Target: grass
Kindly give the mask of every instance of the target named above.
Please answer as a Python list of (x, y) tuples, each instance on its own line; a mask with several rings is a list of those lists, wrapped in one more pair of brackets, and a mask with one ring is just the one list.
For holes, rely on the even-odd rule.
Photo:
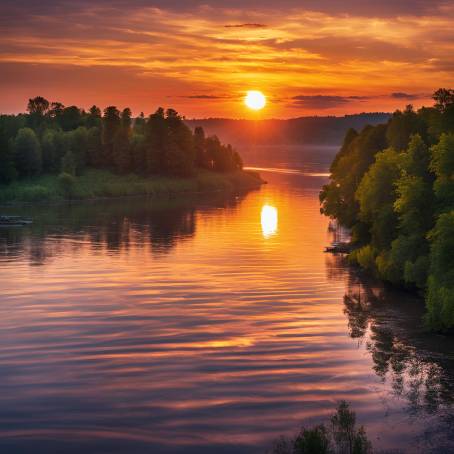
[[(231, 173), (223, 174), (200, 170), (193, 176), (189, 178), (180, 178), (157, 176), (146, 178), (133, 174), (120, 176), (105, 170), (90, 169), (75, 179), (71, 198), (78, 200), (144, 195), (152, 197), (165, 196), (188, 193), (221, 191), (230, 192), (252, 189), (260, 186), (263, 182), (258, 173), (249, 171), (239, 171)], [(34, 178), (16, 181), (6, 186), (0, 186), (0, 204), (18, 203), (49, 202), (63, 201), (66, 197), (64, 189), (59, 183), (57, 175), (44, 175)]]

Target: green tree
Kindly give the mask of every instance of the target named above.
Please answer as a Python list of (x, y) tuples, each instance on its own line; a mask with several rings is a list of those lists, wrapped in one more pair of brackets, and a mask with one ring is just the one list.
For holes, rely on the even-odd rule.
[(56, 131), (52, 129), (46, 129), (42, 137), (41, 141), (42, 161), (42, 168), (43, 172), (53, 172), (58, 170), (60, 166), (56, 145), (55, 137)]
[(102, 119), (102, 141), (104, 152), (104, 165), (108, 166), (112, 166), (114, 164), (113, 159), (113, 151), (115, 136), (119, 129), (121, 123), (119, 110), (114, 106), (108, 106), (104, 111), (104, 115)]
[(58, 183), (63, 194), (65, 198), (70, 199), (74, 197), (75, 191), (76, 179), (73, 174), (63, 172), (59, 174), (58, 179)]
[(14, 154), (10, 143), (7, 124), (8, 122), (8, 116), (0, 116), (0, 184), (8, 184), (16, 178), (17, 174), (14, 163)]
[(148, 175), (165, 172), (166, 170), (166, 152), (168, 145), (168, 134), (164, 110), (162, 108), (158, 108), (156, 112), (150, 116), (145, 126), (146, 156), (146, 172)]
[(399, 233), (397, 239), (393, 241), (390, 257), (394, 265), (399, 271), (395, 277), (401, 279), (407, 283), (416, 285), (421, 288), (426, 286), (429, 257), (429, 244), (427, 238), (427, 233), (434, 225), (434, 198), (432, 188), (434, 177), (429, 168), (431, 156), (429, 149), (420, 136), (415, 134), (411, 140), (408, 150), (402, 156), (402, 173), (396, 184), (397, 198), (394, 204), (394, 209), (399, 219)]
[(133, 127), (135, 135), (136, 134), (138, 134), (143, 135), (145, 132), (145, 126), (146, 122), (145, 117), (143, 112), (141, 112), (139, 116), (135, 119)]
[(102, 121), (101, 110), (95, 105), (93, 105), (89, 110), (88, 114), (86, 115), (85, 122), (85, 126), (90, 129), (95, 127), (99, 129), (101, 129), (102, 125)]
[[(337, 219), (347, 227), (353, 227), (357, 232), (366, 231), (362, 226), (359, 216), (359, 206), (355, 195), (358, 187), (365, 173), (373, 162), (377, 153), (385, 149), (387, 144), (386, 137), (386, 125), (366, 126), (358, 136), (353, 130), (348, 131), (341, 150), (331, 167), (330, 183), (322, 188), (320, 195), (322, 213)], [(358, 238), (359, 242), (366, 240), (361, 233)]]
[(68, 133), (69, 141), (69, 145), (74, 162), (75, 166), (75, 174), (79, 175), (84, 171), (85, 165), (87, 161), (88, 139), (88, 130), (84, 127), (81, 126), (76, 129), (71, 131)]
[(101, 131), (99, 127), (95, 126), (89, 129), (87, 135), (87, 146), (86, 155), (87, 165), (95, 167), (101, 167), (103, 163), (103, 151), (102, 144)]
[(42, 162), (40, 144), (35, 132), (29, 128), (23, 128), (19, 130), (17, 135), (13, 142), (14, 157), (15, 161), (15, 165), (20, 177), (29, 177), (38, 174), (41, 170)]
[(137, 174), (142, 175), (146, 174), (147, 168), (146, 151), (147, 153), (146, 140), (143, 134), (134, 133), (131, 138), (131, 144), (130, 142), (131, 150), (131, 164), (133, 171)]
[(437, 198), (438, 208), (439, 211), (443, 211), (451, 209), (454, 205), (454, 181), (453, 177), (454, 173), (454, 134), (442, 134), (439, 143), (432, 147), (432, 160), (430, 166), (431, 170), (435, 173), (436, 177), (434, 185), (434, 191)]
[(116, 134), (115, 133), (113, 152), (113, 158), (116, 171), (121, 174), (126, 173), (130, 171), (132, 162), (131, 157), (131, 149), (130, 144), (131, 126), (132, 122), (130, 109), (128, 107), (122, 111), (120, 120), (120, 126)]
[(207, 168), (208, 164), (207, 162), (206, 149), (206, 141), (204, 129), (201, 127), (196, 127), (194, 131), (194, 139), (195, 161), (196, 165), (201, 168)]
[(58, 118), (58, 122), (63, 131), (70, 131), (74, 130), (83, 124), (83, 112), (76, 106), (70, 106), (65, 108), (64, 108), (61, 114)]
[(168, 130), (167, 154), (165, 162), (165, 168), (167, 172), (172, 175), (183, 176), (188, 176), (192, 174), (194, 169), (195, 154), (194, 151), (193, 137), (190, 129), (184, 122), (181, 116), (173, 109), (166, 110), (166, 122)]
[(435, 227), (431, 233), (430, 238), (432, 242), (431, 248), (430, 265), (430, 274), (428, 282), (427, 307), (426, 321), (432, 329), (443, 330), (454, 327), (454, 210), (441, 215), (438, 220)]
[(403, 112), (399, 111), (395, 112), (389, 121), (387, 126), (386, 135), (389, 147), (393, 148), (398, 151), (405, 150), (408, 146), (412, 135), (418, 134), (425, 138), (427, 135), (427, 126), (421, 117), (413, 110), (413, 106), (409, 105)]

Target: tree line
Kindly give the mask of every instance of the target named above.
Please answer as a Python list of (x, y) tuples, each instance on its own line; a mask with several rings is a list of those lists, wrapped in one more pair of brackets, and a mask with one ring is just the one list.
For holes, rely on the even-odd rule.
[(420, 289), (425, 293), (427, 310), (426, 322), (432, 329), (445, 330), (454, 328), (454, 89), (440, 89), (434, 93), (435, 106), (415, 111), (411, 105), (403, 111), (396, 111), (387, 123), (376, 126), (366, 126), (361, 132), (351, 129), (347, 132), (342, 146), (330, 168), (331, 175), (329, 184), (325, 185), (320, 193), (321, 211), (351, 229), (354, 251), (349, 255), (352, 261), (371, 271), (382, 279), (397, 285)]
[(223, 145), (216, 136), (206, 137), (203, 128), (199, 127), (192, 131), (185, 123), (183, 118), (174, 110), (160, 108), (147, 118), (142, 114), (134, 119), (129, 108), (120, 111), (114, 106), (106, 107), (102, 112), (96, 105), (86, 111), (76, 106), (66, 107), (58, 102), (51, 102), (39, 96), (29, 100), (26, 113), (17, 115), (0, 115), (0, 184), (7, 184), (16, 179), (27, 178), (47, 173), (63, 173), (75, 176), (82, 174), (86, 167), (108, 169), (118, 174), (135, 173), (142, 176), (163, 175), (182, 177), (191, 176), (198, 167), (218, 172), (229, 172), (243, 168), (241, 157), (230, 145)]

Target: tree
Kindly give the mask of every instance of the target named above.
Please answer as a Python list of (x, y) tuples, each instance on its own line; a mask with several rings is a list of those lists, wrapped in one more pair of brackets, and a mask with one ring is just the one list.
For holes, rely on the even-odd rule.
[(49, 101), (44, 98), (40, 96), (35, 97), (31, 99), (30, 98), (27, 107), (27, 111), (32, 115), (36, 115), (41, 117), (44, 116), (47, 112), (49, 108)]
[(130, 147), (129, 136), (127, 132), (121, 127), (115, 135), (113, 150), (113, 159), (116, 172), (120, 174), (125, 174), (130, 170), (131, 166), (131, 152)]
[(89, 110), (88, 114), (86, 115), (85, 122), (85, 126), (90, 129), (95, 127), (100, 129), (102, 126), (102, 121), (101, 110), (95, 105), (93, 105)]
[(426, 321), (432, 329), (443, 330), (454, 327), (454, 210), (441, 215), (438, 220), (435, 227), (430, 235), (431, 242), (430, 269), (430, 274), (428, 282), (427, 308)]
[(388, 146), (398, 151), (404, 150), (408, 147), (411, 136), (417, 134), (425, 138), (427, 135), (427, 126), (418, 114), (413, 110), (413, 106), (408, 105), (404, 111), (396, 111), (390, 120), (389, 120), (386, 132), (386, 137), (388, 142)]
[(58, 122), (61, 128), (65, 131), (71, 131), (77, 128), (82, 125), (83, 114), (81, 110), (76, 106), (71, 106), (64, 108), (58, 118)]
[(37, 130), (41, 126), (45, 119), (44, 115), (48, 112), (49, 106), (49, 101), (44, 98), (40, 96), (35, 97), (29, 100), (27, 107), (29, 114), (29, 118), (28, 125), (32, 128)]
[(70, 199), (74, 196), (76, 181), (76, 180), (73, 174), (62, 172), (58, 177), (58, 183), (63, 194), (65, 198)]
[(86, 155), (88, 148), (88, 130), (84, 127), (81, 126), (76, 129), (71, 131), (68, 133), (69, 141), (69, 145), (74, 162), (75, 166), (75, 174), (80, 175), (85, 167), (87, 159)]
[(57, 152), (56, 145), (55, 137), (56, 131), (52, 129), (46, 129), (43, 135), (41, 140), (42, 160), (42, 168), (43, 172), (53, 172), (59, 170), (60, 165)]
[(29, 128), (23, 128), (19, 130), (17, 135), (13, 142), (15, 166), (18, 172), (20, 177), (29, 177), (38, 174), (41, 170), (42, 162), (40, 144), (35, 132)]
[(145, 117), (143, 112), (141, 112), (139, 116), (139, 117), (136, 118), (134, 122), (134, 133), (143, 135), (145, 132), (145, 123), (146, 125)]
[(454, 207), (454, 180), (452, 177), (454, 173), (454, 134), (442, 134), (438, 144), (434, 145), (431, 150), (432, 154), (432, 160), (430, 166), (436, 177), (434, 185), (434, 191), (437, 198), (439, 211), (443, 211), (448, 210)]
[(14, 164), (14, 154), (10, 142), (8, 132), (8, 116), (0, 116), (0, 184), (8, 184), (16, 178), (17, 174)]
[(101, 167), (103, 162), (103, 153), (102, 146), (101, 131), (99, 127), (95, 126), (89, 129), (87, 135), (87, 145), (86, 156), (87, 166)]
[(136, 133), (132, 135), (130, 144), (131, 150), (131, 166), (133, 170), (136, 174), (142, 175), (146, 174), (147, 170), (147, 164), (146, 153), (147, 149), (145, 135)]
[(115, 134), (113, 152), (113, 159), (116, 171), (121, 174), (126, 173), (130, 171), (132, 162), (131, 157), (131, 149), (130, 144), (131, 126), (132, 122), (131, 115), (131, 111), (129, 108), (125, 108), (121, 113), (120, 122), (120, 126)]
[(436, 101), (435, 108), (444, 114), (450, 106), (454, 104), (454, 90), (450, 89), (440, 88), (433, 95), (433, 99)]
[(328, 454), (332, 453), (330, 440), (328, 431), (324, 425), (320, 425), (311, 429), (303, 428), (302, 429), (294, 442), (293, 453), (298, 454)]
[(299, 433), (295, 438), (291, 439), (282, 436), (275, 442), (271, 452), (273, 454), (372, 454), (372, 446), (367, 437), (364, 427), (356, 428), (356, 416), (354, 412), (350, 410), (349, 406), (345, 401), (341, 401), (338, 406), (337, 411), (331, 416), (329, 429), (323, 424), (310, 428), (303, 427)]
[(146, 150), (145, 154), (146, 166), (146, 174), (149, 175), (166, 171), (166, 152), (168, 145), (168, 133), (164, 111), (162, 108), (158, 108), (156, 112), (150, 116), (145, 126), (145, 134)]
[(432, 187), (435, 176), (430, 172), (429, 167), (431, 156), (429, 149), (420, 136), (415, 134), (411, 140), (408, 150), (403, 154), (402, 165), (402, 174), (396, 182), (397, 199), (394, 204), (394, 209), (399, 219), (399, 233), (397, 239), (392, 242), (391, 258), (395, 266), (399, 271), (399, 276), (405, 283), (415, 284), (422, 289), (426, 286), (429, 257), (429, 244), (427, 238), (427, 232), (433, 228), (434, 220), (434, 199)]
[(194, 153), (193, 137), (191, 131), (183, 121), (182, 117), (173, 109), (166, 110), (166, 122), (168, 130), (168, 136), (167, 151), (165, 159), (165, 167), (167, 174), (179, 176), (188, 176), (192, 174), (194, 167), (194, 162), (195, 158)]
[(120, 127), (120, 113), (118, 109), (114, 106), (108, 106), (104, 111), (104, 115), (102, 119), (102, 141), (104, 152), (104, 164), (108, 166), (113, 165), (113, 149), (115, 136), (117, 132)]
[(65, 108), (65, 107), (62, 103), (58, 102), (52, 102), (50, 108), (48, 112), (49, 117), (59, 122)]
[(206, 168), (208, 166), (206, 152), (206, 141), (204, 129), (201, 127), (196, 127), (194, 131), (194, 139), (195, 159), (195, 163), (198, 167), (202, 168)]
[(359, 217), (370, 226), (372, 245), (381, 249), (387, 249), (394, 237), (397, 225), (397, 217), (394, 211), (394, 204), (396, 200), (396, 193), (395, 184), (401, 173), (401, 157), (394, 149), (388, 149), (377, 154), (375, 163), (371, 165), (369, 169), (363, 177), (356, 193), (356, 198), (359, 204), (360, 212)]

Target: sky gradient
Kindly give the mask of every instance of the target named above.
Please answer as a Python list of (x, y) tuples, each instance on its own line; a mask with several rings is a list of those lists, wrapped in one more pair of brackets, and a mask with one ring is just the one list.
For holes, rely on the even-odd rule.
[(263, 118), (285, 118), (309, 115), (345, 114), (367, 111), (391, 111), (411, 103), (417, 106), (431, 104), (430, 94), (439, 87), (451, 87), (454, 71), (454, 6), (452, 1), (426, 0), (378, 1), (352, 0), (280, 0), (229, 0), (225, 1), (165, 0), (80, 0), (76, 2), (65, 0), (1, 0), (0, 26), (2, 37), (0, 45), (0, 112), (13, 113), (24, 111), (28, 98), (38, 95), (69, 105), (74, 104), (87, 108), (94, 103), (103, 107), (107, 105), (130, 106), (136, 115), (142, 111), (148, 114), (160, 106), (172, 106), (188, 117), (251, 117), (256, 115), (245, 108), (241, 100), (247, 90), (261, 90), (268, 96), (268, 106), (259, 114)]

